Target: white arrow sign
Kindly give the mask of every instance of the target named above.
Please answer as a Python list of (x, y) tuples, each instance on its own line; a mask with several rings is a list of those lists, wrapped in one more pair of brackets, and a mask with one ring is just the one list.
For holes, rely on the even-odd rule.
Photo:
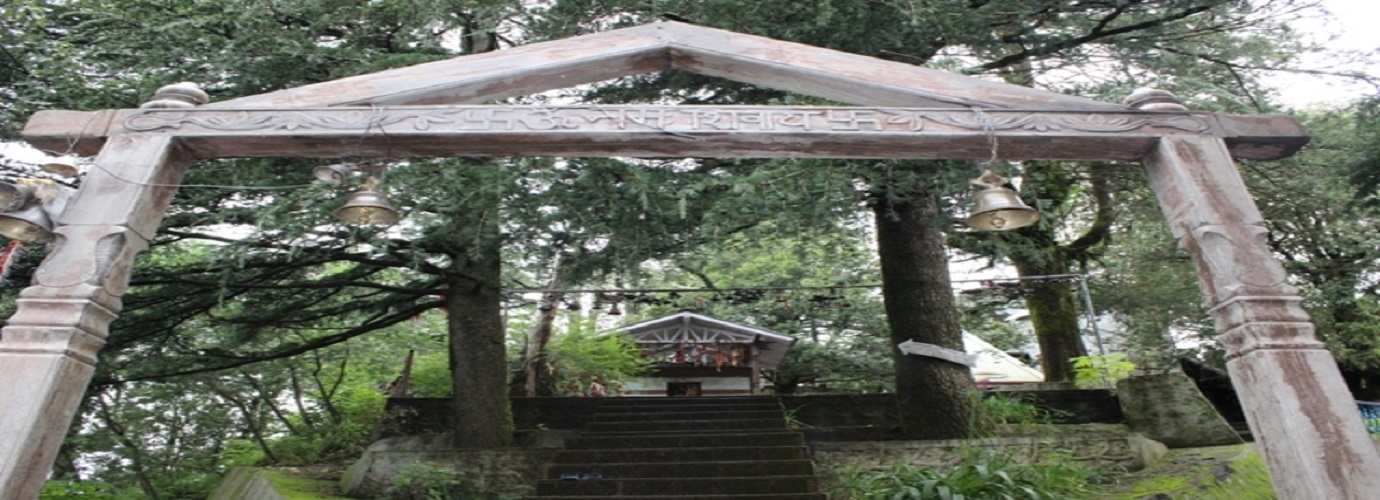
[(935, 358), (967, 366), (971, 368), (977, 365), (978, 356), (955, 350), (942, 347), (936, 345), (916, 342), (912, 340), (908, 340), (901, 343), (896, 346), (904, 353)]

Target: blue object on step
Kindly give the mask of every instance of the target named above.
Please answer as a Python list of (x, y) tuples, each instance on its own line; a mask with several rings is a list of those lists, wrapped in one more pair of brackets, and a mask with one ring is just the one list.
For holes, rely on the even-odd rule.
[(559, 480), (585, 480), (602, 479), (602, 475), (598, 473), (563, 473), (559, 475)]
[(1380, 403), (1358, 402), (1357, 403), (1359, 410), (1368, 430), (1372, 434), (1380, 434)]

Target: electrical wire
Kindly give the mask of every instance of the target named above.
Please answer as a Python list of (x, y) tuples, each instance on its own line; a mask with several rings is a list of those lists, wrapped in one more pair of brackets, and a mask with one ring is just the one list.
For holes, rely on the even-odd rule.
[[(745, 287), (711, 288), (605, 288), (601, 289), (585, 288), (571, 289), (549, 288), (506, 288), (502, 291), (509, 293), (670, 293), (701, 293), (755, 291), (833, 290), (846, 289), (880, 288), (884, 285), (878, 283), (863, 284), (820, 286)], [(967, 279), (949, 281), (954, 283), (1017, 282), (1024, 281), (1079, 281), (1085, 277), (1081, 274), (1062, 274), (1007, 278)]]

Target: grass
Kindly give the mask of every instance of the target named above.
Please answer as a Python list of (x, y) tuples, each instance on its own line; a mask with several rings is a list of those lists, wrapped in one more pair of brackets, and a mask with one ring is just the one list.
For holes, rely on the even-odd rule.
[(1036, 464), (1021, 463), (1006, 455), (988, 450), (974, 450), (965, 454), (961, 463), (945, 468), (930, 468), (899, 464), (884, 470), (847, 469), (840, 472), (838, 484), (830, 493), (831, 498), (862, 500), (967, 500), (990, 499), (1049, 500), (1073, 498), (1086, 498), (1092, 492), (1088, 488), (1089, 479), (1098, 473), (1093, 469), (1066, 463)]
[(1207, 500), (1266, 500), (1276, 498), (1268, 473), (1261, 459), (1248, 444), (1231, 446), (1174, 450), (1164, 459), (1147, 469), (1121, 478), (1120, 484), (1108, 487), (1106, 492), (1090, 497), (1099, 500), (1137, 500), (1158, 494), (1166, 495), (1170, 498), (1187, 498)]
[(273, 470), (261, 469), (257, 472), (270, 481), (278, 493), (288, 500), (348, 500), (348, 497), (341, 496), (337, 480), (315, 478), (291, 474), (281, 470)]

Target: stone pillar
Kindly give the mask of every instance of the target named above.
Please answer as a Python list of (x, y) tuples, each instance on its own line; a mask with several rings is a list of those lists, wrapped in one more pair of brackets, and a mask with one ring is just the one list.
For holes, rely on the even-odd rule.
[[(97, 353), (105, 343), (109, 323), (118, 316), (135, 254), (146, 249), (191, 158), (171, 138), (156, 136), (110, 138), (74, 199), (57, 223), (55, 247), (36, 272), (32, 285), (21, 292), (16, 312), (0, 333), (0, 403), (0, 498), (22, 500), (37, 498), (94, 371)], [(160, 89), (152, 105), (169, 108), (187, 100), (167, 89), (184, 93), (196, 87), (184, 84)]]
[[(1144, 161), (1148, 176), (1180, 247), (1191, 256), (1220, 341), (1228, 355), (1228, 369), (1279, 498), (1304, 500), (1375, 498), (1380, 490), (1380, 459), (1330, 352), (1321, 343), (1295, 289), (1287, 284), (1286, 273), (1267, 247), (1264, 222), (1221, 139), (1210, 137), (1164, 137)], [(1127, 102), (1140, 109), (1173, 111), (1186, 109), (1165, 91), (1139, 90)]]

